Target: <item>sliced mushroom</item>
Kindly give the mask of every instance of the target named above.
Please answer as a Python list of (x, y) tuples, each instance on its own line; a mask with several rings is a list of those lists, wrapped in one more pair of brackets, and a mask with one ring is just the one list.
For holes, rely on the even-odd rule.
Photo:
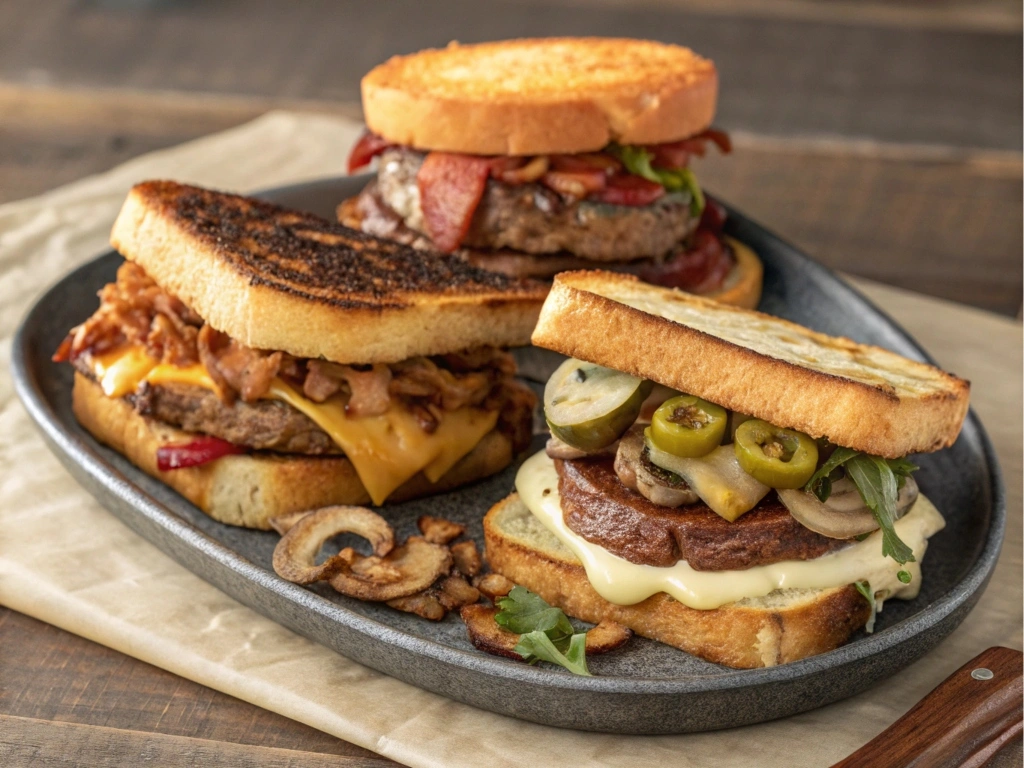
[(295, 512), (271, 518), (268, 521), (271, 527), (282, 536), (300, 519), (310, 513), (309, 509), (304, 511)]
[(427, 515), (422, 515), (417, 522), (418, 528), (429, 542), (436, 544), (447, 544), (465, 532), (465, 526), (442, 518), (437, 518)]
[(480, 598), (480, 592), (461, 577), (457, 576), (448, 576), (442, 580), (438, 586), (437, 600), (448, 610), (453, 610), (477, 602)]
[(346, 563), (330, 580), (331, 586), (341, 593), (358, 599), (383, 602), (415, 594), (428, 588), (441, 576), (447, 573), (452, 563), (451, 554), (446, 547), (430, 542), (422, 537), (413, 536), (409, 538), (404, 544), (394, 549), (385, 557), (365, 558), (355, 555), (350, 564)]
[(519, 635), (508, 630), (496, 623), (495, 616), (500, 610), (480, 604), (465, 605), (460, 612), (460, 616), (466, 624), (470, 641), (477, 649), (491, 654), (522, 661), (522, 657), (514, 650), (519, 641)]
[(496, 573), (490, 573), (475, 581), (475, 585), (480, 592), (486, 597), (493, 602), (502, 597), (506, 597), (515, 585), (512, 581), (500, 574)]
[(383, 518), (367, 509), (353, 506), (333, 506), (320, 509), (303, 516), (290, 526), (276, 546), (273, 555), (273, 567), (281, 577), (298, 584), (307, 584), (329, 579), (351, 568), (352, 561), (359, 556), (349, 547), (319, 565), (314, 564), (316, 557), (324, 543), (330, 538), (341, 533), (354, 533), (369, 541), (378, 559), (391, 552), (394, 546), (393, 531)]
[(674, 507), (695, 503), (699, 498), (683, 479), (677, 475), (654, 465), (645, 455), (644, 427), (640, 425), (634, 425), (621, 438), (613, 467), (622, 483), (659, 506)]
[(398, 610), (415, 614), (432, 621), (441, 621), (446, 614), (446, 610), (439, 601), (429, 590), (412, 595), (387, 601), (387, 605)]
[(462, 575), (470, 577), (476, 576), (482, 568), (482, 560), (475, 542), (469, 540), (455, 544), (450, 547), (455, 566)]
[(545, 451), (549, 457), (554, 459), (573, 460), (590, 457), (609, 456), (614, 456), (618, 445), (618, 441), (594, 451), (584, 451), (568, 444), (556, 437), (551, 436), (546, 444)]
[(603, 620), (586, 633), (585, 651), (589, 655), (598, 655), (615, 650), (623, 645), (631, 639), (633, 635), (632, 630), (611, 620)]
[[(813, 493), (797, 489), (777, 491), (780, 499), (795, 519), (807, 528), (829, 538), (848, 539), (878, 530), (879, 526), (871, 510), (864, 502), (854, 483), (845, 477), (832, 483), (832, 491), (826, 503), (822, 503)], [(912, 507), (920, 492), (913, 477), (906, 477), (897, 500), (897, 520)]]

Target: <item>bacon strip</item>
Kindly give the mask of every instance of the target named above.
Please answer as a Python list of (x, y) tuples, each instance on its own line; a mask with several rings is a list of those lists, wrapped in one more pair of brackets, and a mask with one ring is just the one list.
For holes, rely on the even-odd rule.
[(436, 246), (443, 252), (451, 252), (458, 248), (468, 231), (474, 214), (481, 200), (492, 165), (492, 159), (488, 158), (440, 152), (429, 152), (417, 172), (417, 183), (426, 232)]
[(370, 164), (374, 157), (380, 154), (385, 150), (395, 145), (382, 137), (366, 130), (351, 150), (348, 162), (348, 173), (352, 173)]

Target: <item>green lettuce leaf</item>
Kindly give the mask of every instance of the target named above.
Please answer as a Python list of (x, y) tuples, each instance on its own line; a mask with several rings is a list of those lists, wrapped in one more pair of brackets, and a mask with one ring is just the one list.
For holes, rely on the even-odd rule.
[(546, 633), (540, 631), (534, 631), (521, 636), (519, 642), (514, 650), (528, 662), (533, 663), (539, 660), (560, 665), (574, 674), (585, 676), (592, 676), (587, 667), (585, 652), (585, 633), (573, 634), (564, 649), (559, 649)]
[(664, 186), (669, 191), (687, 191), (690, 196), (691, 215), (699, 218), (705, 206), (705, 199), (696, 176), (689, 168), (675, 169), (661, 169), (652, 166), (653, 154), (642, 147), (634, 146), (611, 145), (608, 150), (622, 162), (628, 172)]

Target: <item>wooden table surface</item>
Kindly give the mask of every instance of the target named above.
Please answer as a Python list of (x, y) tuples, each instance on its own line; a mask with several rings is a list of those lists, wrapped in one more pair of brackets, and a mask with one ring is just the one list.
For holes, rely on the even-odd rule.
[[(21, 198), (111, 167), (131, 157), (245, 122), (272, 108), (294, 108), (358, 116), (358, 78), (389, 55), (447, 43), (528, 35), (579, 34), (642, 36), (686, 44), (715, 59), (722, 79), (718, 124), (734, 133), (736, 152), (705, 161), (696, 169), (705, 185), (827, 264), (851, 273), (1012, 316), (1020, 313), (1022, 281), (1022, 67), (1021, 6), (1009, 0), (900, 0), (891, 3), (836, 0), (644, 0), (502, 0), (485, 4), (467, 0), (316, 3), (312, 0), (223, 0), (214, 4), (152, 0), (5, 0), (0, 6), (0, 203)], [(0, 753), (9, 765), (137, 765), (380, 766), (390, 762), (358, 747), (0, 607)]]

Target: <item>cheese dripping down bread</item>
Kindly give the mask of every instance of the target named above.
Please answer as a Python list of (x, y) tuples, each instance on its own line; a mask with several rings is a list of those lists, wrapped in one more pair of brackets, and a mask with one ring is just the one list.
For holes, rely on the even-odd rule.
[(917, 486), (907, 453), (939, 450), (955, 441), (968, 407), (968, 382), (883, 349), (821, 334), (784, 320), (643, 283), (608, 271), (557, 275), (532, 338), (535, 344), (570, 356), (546, 384), (544, 408), (552, 436), (546, 451), (529, 458), (517, 474), (516, 493), (490, 510), (485, 521), (488, 558), (496, 570), (574, 616), (589, 621), (611, 620), (712, 661), (736, 667), (772, 666), (836, 648), (861, 626), (873, 624), (875, 608), (888, 598), (916, 598), (922, 582), (921, 563), (930, 537), (945, 527), (942, 515)]
[(74, 405), (79, 420), (97, 437), (222, 521), (266, 529), (273, 516), (324, 504), (379, 503), (441, 491), (499, 471), (529, 443), (534, 395), (515, 380), (515, 363), (503, 347), (527, 343), (544, 291), (542, 286), (481, 271), (451, 256), (424, 263), (408, 249), (317, 218), (251, 199), (170, 182), (146, 182), (133, 188), (115, 224), (111, 241), (128, 260), (101, 293), (98, 311), (70, 333), (54, 358), (71, 362), (76, 370)]
[(745, 306), (756, 306), (761, 290), (761, 265), (749, 248), (723, 236), (726, 209), (704, 195), (689, 164), (693, 156), (703, 156), (711, 145), (726, 153), (732, 148), (727, 134), (711, 127), (717, 101), (717, 74), (713, 62), (684, 47), (643, 40), (590, 38), (545, 38), (462, 45), (394, 57), (371, 71), (362, 80), (363, 107), (369, 129), (349, 155), (350, 173), (379, 158), (376, 178), (358, 195), (338, 207), (339, 220), (348, 225), (425, 250), (456, 253), (471, 263), (510, 275), (550, 279), (557, 272), (596, 265), (639, 275), (642, 279), (716, 297)]

